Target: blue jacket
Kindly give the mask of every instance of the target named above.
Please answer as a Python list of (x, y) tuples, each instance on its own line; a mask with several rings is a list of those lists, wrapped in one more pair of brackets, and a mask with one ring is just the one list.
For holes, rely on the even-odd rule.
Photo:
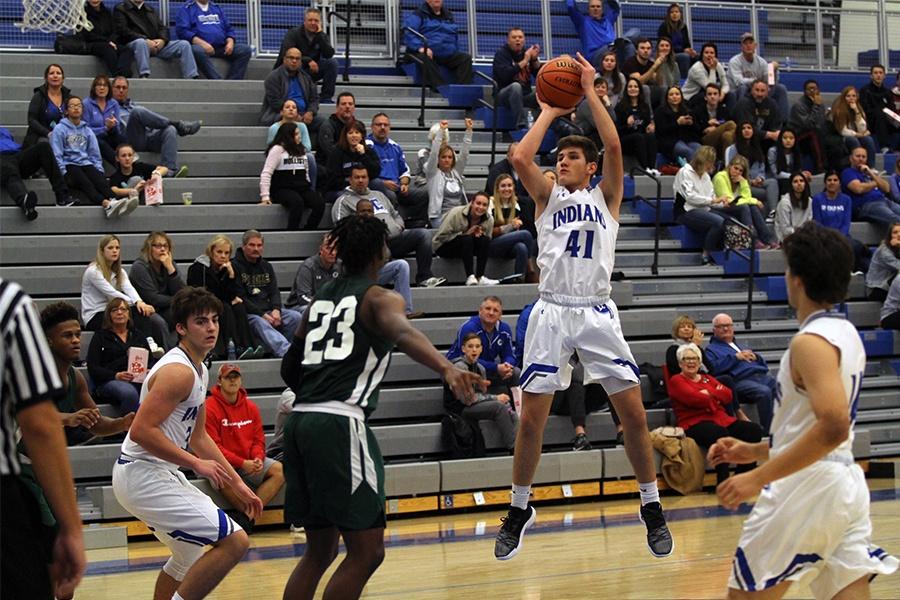
[(840, 192), (834, 201), (829, 200), (824, 190), (811, 198), (813, 220), (823, 226), (835, 229), (839, 231), (846, 236), (849, 236), (849, 231), (852, 218), (852, 202), (849, 196)]
[(95, 100), (89, 97), (83, 100), (84, 111), (82, 119), (91, 129), (97, 137), (104, 137), (108, 134), (105, 124), (105, 119), (109, 117), (115, 117), (118, 124), (120, 120), (120, 106), (118, 102), (111, 98), (107, 100), (105, 110), (101, 110)]
[(68, 165), (72, 164), (82, 166), (93, 166), (103, 174), (103, 168), (98, 143), (96, 137), (91, 129), (83, 119), (76, 127), (68, 118), (64, 118), (57, 125), (50, 134), (49, 140), (55, 157), (62, 174), (66, 174)]
[(585, 57), (589, 60), (601, 48), (613, 43), (617, 36), (616, 31), (616, 24), (620, 10), (617, 0), (606, 0), (602, 20), (598, 21), (582, 13), (576, 8), (574, 0), (566, 0), (567, 10), (581, 40)]
[[(736, 381), (755, 374), (768, 374), (768, 366), (762, 357), (757, 353), (755, 362), (741, 360), (736, 357), (736, 352), (732, 346), (713, 335), (705, 350), (705, 354), (711, 374), (715, 376), (726, 374), (731, 376)], [(749, 349), (734, 340), (734, 344), (742, 350)]]
[(17, 153), (22, 150), (22, 146), (16, 143), (9, 129), (5, 128), (0, 128), (0, 154), (12, 154)]
[(389, 138), (386, 142), (380, 143), (370, 134), (366, 137), (371, 143), (371, 147), (379, 158), (381, 165), (380, 179), (393, 181), (398, 184), (401, 176), (410, 176), (410, 170), (406, 162), (404, 152), (401, 146)]
[(517, 320), (515, 345), (516, 366), (524, 370), (524, 350), (528, 321), (535, 303), (533, 302), (524, 306)]
[(893, 201), (900, 203), (900, 174), (895, 173), (888, 177), (890, 189), (890, 196)]
[[(443, 6), (439, 15), (435, 15), (429, 6), (424, 3), (421, 7), (407, 16), (404, 22), (404, 26), (412, 28), (426, 37), (428, 41), (428, 45), (435, 57), (446, 58), (458, 52), (458, 37), (459, 25), (454, 22), (454, 17), (447, 7)], [(404, 32), (404, 42), (409, 52), (418, 52), (423, 45), (420, 39), (408, 32)]]
[(501, 362), (505, 362), (511, 365), (515, 365), (515, 345), (513, 341), (511, 329), (508, 324), (498, 320), (493, 332), (486, 332), (482, 326), (480, 317), (476, 314), (465, 322), (459, 329), (456, 338), (447, 353), (447, 359), (451, 362), (463, 355), (461, 350), (463, 338), (470, 333), (475, 333), (479, 335), (483, 347), (479, 362), (485, 369), (488, 375), (496, 375), (497, 365)]
[(220, 7), (213, 2), (209, 2), (207, 11), (203, 11), (195, 1), (189, 1), (180, 8), (176, 17), (176, 34), (178, 38), (190, 42), (195, 37), (199, 37), (217, 49), (224, 47), (228, 38), (236, 39), (236, 32)]

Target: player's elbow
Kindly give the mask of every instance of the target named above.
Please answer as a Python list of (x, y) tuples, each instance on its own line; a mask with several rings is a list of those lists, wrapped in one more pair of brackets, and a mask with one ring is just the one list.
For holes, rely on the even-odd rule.
[(820, 420), (822, 427), (822, 439), (828, 446), (835, 447), (847, 440), (849, 436), (851, 425), (849, 414), (834, 413), (830, 413), (823, 416)]
[(527, 152), (518, 145), (509, 158), (510, 163), (516, 171), (518, 171), (526, 167), (529, 163), (533, 162), (533, 156), (527, 156)]
[(608, 156), (617, 155), (621, 155), (622, 151), (621, 143), (617, 135), (613, 134), (612, 136), (606, 136), (613, 139), (604, 139), (603, 142), (604, 155)]

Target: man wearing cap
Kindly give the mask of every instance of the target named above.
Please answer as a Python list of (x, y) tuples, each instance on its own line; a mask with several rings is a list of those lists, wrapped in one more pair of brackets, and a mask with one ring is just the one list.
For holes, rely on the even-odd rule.
[[(730, 85), (740, 99), (748, 94), (754, 81), (760, 79), (768, 82), (768, 62), (756, 53), (757, 43), (752, 33), (746, 32), (741, 37), (741, 52), (732, 57), (728, 64), (728, 77)], [(775, 83), (769, 86), (769, 97), (775, 102), (782, 119), (786, 119), (790, 113), (787, 89), (783, 84)], [(773, 67), (777, 70), (779, 66), (778, 62), (772, 61)]]
[[(243, 387), (240, 367), (235, 364), (222, 364), (218, 370), (217, 384), (210, 389), (206, 405), (207, 416), (205, 425), (207, 432), (227, 460), (234, 468), (247, 486), (254, 490), (264, 506), (274, 498), (284, 485), (282, 463), (266, 456), (265, 439), (262, 420), (258, 406), (249, 399), (247, 392)], [(236, 507), (225, 512), (248, 533), (252, 532), (253, 520)], [(218, 490), (232, 506), (243, 506), (241, 499), (227, 486)]]

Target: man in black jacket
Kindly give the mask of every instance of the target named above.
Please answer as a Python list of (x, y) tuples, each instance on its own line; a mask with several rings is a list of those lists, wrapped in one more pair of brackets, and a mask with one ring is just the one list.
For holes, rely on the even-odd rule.
[(133, 51), (138, 68), (139, 77), (144, 78), (150, 77), (150, 56), (156, 56), (164, 60), (179, 59), (183, 78), (198, 79), (199, 75), (196, 63), (189, 42), (182, 40), (170, 41), (169, 28), (162, 21), (154, 9), (143, 0), (124, 0), (114, 8), (114, 21), (119, 43), (126, 45)]
[(88, 0), (85, 6), (85, 14), (93, 27), (89, 30), (85, 28), (72, 35), (58, 35), (54, 45), (54, 51), (63, 54), (86, 54), (95, 55), (105, 63), (109, 75), (131, 77), (131, 66), (134, 56), (131, 48), (116, 43), (117, 37), (112, 12), (103, 4), (102, 0)]
[(894, 105), (892, 91), (884, 83), (886, 73), (884, 65), (876, 64), (870, 68), (871, 81), (860, 89), (859, 100), (864, 112), (868, 127), (877, 141), (882, 151), (889, 151), (900, 147), (900, 128), (882, 111), (886, 108), (893, 110)]
[(298, 48), (302, 54), (302, 69), (316, 82), (322, 81), (320, 97), (320, 104), (332, 103), (335, 91), (338, 64), (334, 56), (335, 52), (322, 28), (322, 19), (321, 12), (315, 8), (308, 8), (305, 12), (303, 25), (289, 30), (284, 37), (274, 68), (278, 68), (282, 64), (284, 55), (289, 48)]
[(258, 230), (246, 230), (242, 237), (242, 247), (237, 250), (233, 263), (240, 281), (242, 291), (240, 296), (245, 305), (250, 326), (254, 333), (275, 356), (282, 357), (288, 350), (301, 319), (300, 313), (283, 307), (274, 269), (263, 257), (264, 240), (262, 235)]
[(279, 120), (282, 106), (287, 99), (296, 100), (298, 111), (310, 131), (311, 138), (317, 132), (322, 121), (317, 115), (319, 108), (319, 98), (314, 81), (300, 67), (302, 59), (302, 54), (298, 48), (290, 48), (285, 53), (282, 65), (271, 72), (266, 78), (264, 84), (264, 97), (259, 122), (263, 125), (270, 125)]
[(823, 171), (825, 166), (822, 135), (826, 122), (826, 108), (823, 102), (818, 82), (812, 79), (804, 81), (804, 94), (791, 108), (788, 126), (796, 132), (797, 136), (796, 144), (799, 150), (812, 155), (815, 161), (816, 173)]
[(517, 128), (521, 129), (527, 126), (527, 115), (524, 107), (537, 108), (536, 99), (531, 87), (531, 81), (541, 66), (538, 57), (540, 53), (540, 45), (534, 44), (525, 49), (525, 34), (521, 28), (513, 27), (508, 32), (506, 45), (499, 48), (493, 59), (493, 78), (497, 81), (499, 92), (495, 100), (496, 104), (508, 106), (515, 115)]

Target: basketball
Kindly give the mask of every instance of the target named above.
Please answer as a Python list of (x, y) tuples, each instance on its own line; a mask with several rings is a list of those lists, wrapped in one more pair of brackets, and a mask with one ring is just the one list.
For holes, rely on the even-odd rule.
[(579, 63), (572, 57), (565, 55), (548, 61), (540, 70), (536, 78), (536, 91), (538, 99), (552, 106), (562, 108), (573, 108), (580, 102), (584, 95), (581, 84), (581, 68)]

